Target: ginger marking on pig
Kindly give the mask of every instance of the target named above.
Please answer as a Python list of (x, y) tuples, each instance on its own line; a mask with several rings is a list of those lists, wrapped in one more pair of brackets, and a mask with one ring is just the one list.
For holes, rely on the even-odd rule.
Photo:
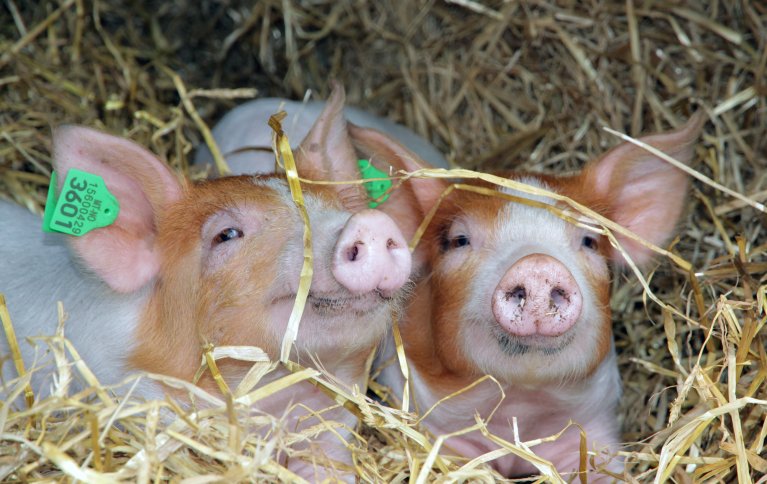
[[(400, 328), (409, 364), (413, 403), (425, 409), (436, 405), (423, 421), (435, 435), (443, 435), (474, 426), (474, 414), (487, 419), (488, 431), (506, 440), (532, 440), (559, 433), (571, 419), (584, 427), (591, 443), (614, 454), (620, 437), (615, 411), (620, 393), (620, 382), (612, 340), (609, 262), (621, 267), (624, 256), (608, 244), (605, 236), (567, 222), (544, 207), (558, 203), (542, 195), (529, 195), (474, 179), (464, 184), (478, 190), (452, 190), (439, 205), (415, 255), (426, 260), (429, 276), (418, 283)], [(587, 165), (578, 175), (562, 176), (505, 173), (507, 178), (545, 189), (572, 200), (625, 227), (657, 246), (669, 238), (681, 213), (688, 184), (687, 175), (645, 151), (624, 143)], [(704, 118), (698, 114), (677, 131), (645, 137), (646, 142), (689, 164)], [(580, 471), (579, 436), (570, 429), (555, 441), (543, 443), (534, 449), (539, 456), (551, 460), (562, 473)], [(449, 438), (444, 445), (470, 459), (498, 448), (491, 441), (471, 434)], [(521, 476), (535, 472), (535, 467), (511, 455), (491, 462), (505, 476)], [(447, 187), (444, 181), (423, 179), (418, 199), (425, 214)], [(619, 233), (616, 238), (636, 264), (647, 263), (653, 253), (648, 248)], [(396, 392), (402, 388), (402, 378), (395, 365), (382, 368), (382, 381)], [(534, 204), (514, 203), (481, 193), (490, 189), (538, 202)], [(502, 386), (501, 390), (481, 378), (489, 374)], [(621, 471), (620, 459), (608, 464), (609, 471)], [(516, 418), (519, 428), (512, 429), (508, 423)], [(460, 397), (441, 400), (460, 391)], [(504, 398), (496, 409), (497, 398)]]

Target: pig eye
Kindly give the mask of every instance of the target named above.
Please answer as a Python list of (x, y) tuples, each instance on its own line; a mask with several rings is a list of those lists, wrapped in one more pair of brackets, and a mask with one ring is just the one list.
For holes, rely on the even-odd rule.
[(594, 251), (598, 250), (598, 242), (596, 238), (591, 236), (584, 236), (582, 239), (581, 246)]
[(212, 245), (218, 245), (231, 240), (234, 239), (243, 237), (243, 231), (237, 228), (230, 227), (223, 230), (219, 233), (213, 238)]
[(449, 240), (448, 249), (454, 249), (462, 247), (469, 246), (470, 244), (470, 240), (468, 236), (464, 235), (459, 235), (454, 237)]
[(454, 249), (458, 249), (472, 245), (470, 231), (466, 222), (460, 219), (451, 221), (449, 226), (445, 226), (441, 234), (440, 241), (442, 253)]
[(468, 236), (464, 235), (460, 235), (451, 239), (450, 244), (451, 248), (458, 248), (470, 245), (470, 240)]

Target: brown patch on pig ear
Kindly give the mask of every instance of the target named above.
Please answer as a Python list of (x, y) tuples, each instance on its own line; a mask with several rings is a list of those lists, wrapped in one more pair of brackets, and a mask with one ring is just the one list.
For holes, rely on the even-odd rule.
[(140, 288), (156, 276), (159, 269), (159, 256), (155, 243), (157, 228), (157, 215), (169, 204), (181, 198), (184, 187), (166, 165), (146, 149), (128, 140), (88, 128), (76, 126), (62, 126), (55, 130), (53, 136), (53, 164), (58, 173), (60, 190), (70, 169), (74, 168), (101, 176), (107, 188), (119, 202), (120, 210), (118, 217), (112, 225), (94, 230), (82, 236), (70, 238), (72, 249), (86, 265), (116, 291), (131, 292)]
[(332, 92), (322, 112), (303, 141), (296, 150), (296, 162), (299, 175), (318, 180), (331, 180), (336, 181), (359, 179), (357, 168), (357, 157), (348, 134), (346, 121), (343, 111), (345, 99), (345, 93), (343, 88), (339, 83), (334, 83)]
[[(672, 236), (685, 204), (689, 183), (688, 175), (662, 159), (631, 143), (624, 142), (587, 166), (580, 176), (582, 189), (596, 197), (599, 205), (606, 206), (610, 218), (648, 241), (661, 246)], [(686, 165), (691, 163), (694, 153), (694, 148), (705, 120), (702, 112), (698, 112), (690, 118), (686, 124), (674, 131), (644, 137), (639, 140), (658, 149)], [(618, 240), (636, 264), (648, 263), (654, 252), (640, 244), (619, 236)], [(616, 262), (626, 263), (619, 251), (613, 249), (611, 256)]]
[[(411, 178), (391, 193), (388, 199), (377, 207), (391, 216), (398, 224), (406, 237), (411, 239), (424, 217), (432, 208), (441, 194), (447, 188), (448, 183), (440, 179), (428, 178)], [(357, 150), (380, 170), (386, 173), (395, 173), (400, 170), (409, 172), (432, 167), (398, 142), (383, 133), (373, 129), (359, 127), (349, 122), (348, 129), (353, 144)], [(397, 188), (398, 181), (394, 180), (393, 185)]]

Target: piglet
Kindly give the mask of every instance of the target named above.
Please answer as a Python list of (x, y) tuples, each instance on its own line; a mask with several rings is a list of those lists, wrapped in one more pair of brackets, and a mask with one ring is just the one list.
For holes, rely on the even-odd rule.
[[(418, 283), (401, 325), (413, 399), (410, 407), (425, 412), (437, 403), (424, 419), (425, 426), (435, 435), (443, 435), (475, 425), (475, 415), (488, 420), (488, 431), (510, 442), (515, 442), (514, 417), (520, 441), (524, 442), (557, 434), (572, 420), (586, 430), (589, 450), (598, 454), (590, 468), (620, 472), (624, 465), (614, 456), (621, 438), (616, 411), (621, 391), (611, 328), (610, 293), (610, 265), (619, 269), (626, 260), (602, 235), (569, 223), (544, 209), (470, 191), (454, 190), (439, 206), (417, 250), (424, 251), (429, 276)], [(660, 246), (670, 239), (684, 206), (688, 185), (687, 174), (640, 148), (625, 142), (570, 177), (506, 172), (502, 176), (570, 197)], [(647, 137), (642, 140), (686, 164), (691, 161), (704, 118), (697, 115), (679, 130)], [(566, 478), (579, 471), (579, 428), (571, 427), (558, 440), (533, 447), (534, 453), (551, 461)], [(448, 439), (442, 452), (471, 459), (499, 448), (477, 431)], [(379, 360), (382, 381), (401, 397), (404, 380), (397, 364), (391, 364), (395, 347), (390, 340)], [(523, 476), (536, 472), (530, 463), (510, 454), (492, 459), (492, 464), (503, 476)], [(419, 180), (418, 199), (423, 214), (448, 184), (435, 179)], [(636, 264), (647, 264), (653, 253), (643, 245), (619, 236), (621, 245)], [(565, 204), (543, 196), (532, 196), (479, 181), (465, 183), (564, 208)], [(386, 141), (359, 130), (353, 133), (358, 142), (379, 151), (393, 148)], [(486, 374), (493, 377), (452, 398), (438, 404), (438, 400), (468, 387)]]
[[(229, 167), (233, 174), (256, 173), (272, 173), (274, 169), (274, 157), (271, 152), (271, 132), (263, 128), (272, 114), (284, 109), (288, 116), (283, 124), (287, 136), (295, 142), (302, 140), (325, 108), (326, 103), (321, 101), (304, 102), (275, 98), (264, 98), (251, 101), (238, 106), (227, 113), (213, 128), (213, 135)], [(443, 155), (429, 143), (404, 126), (354, 107), (348, 106), (342, 111), (346, 119), (358, 126), (375, 130), (396, 140), (428, 163), (434, 166), (447, 168), (448, 164)], [(200, 165), (213, 165), (213, 157), (207, 146), (202, 145), (196, 153), (194, 163)], [(341, 85), (335, 85), (334, 92), (342, 91)]]
[[(276, 360), (296, 295), (303, 258), (303, 224), (283, 176), (272, 175), (227, 177), (196, 183), (180, 180), (161, 160), (133, 142), (83, 127), (65, 126), (54, 130), (53, 161), (61, 188), (84, 196), (82, 179), (65, 183), (66, 174), (74, 168), (101, 176), (121, 207), (115, 223), (78, 237), (41, 233), (41, 219), (7, 202), (0, 202), (0, 261), (0, 291), (5, 294), (28, 368), (34, 359), (31, 346), (23, 342), (26, 337), (53, 334), (57, 326), (56, 301), (62, 301), (68, 314), (65, 333), (103, 384), (116, 384), (132, 371), (143, 370), (192, 381), (201, 360), (203, 344), (259, 346)], [(365, 209), (364, 192), (357, 186), (303, 184), (305, 202), (311, 222), (315, 273), (291, 359), (307, 366), (319, 365), (345, 384), (365, 389), (367, 376), (365, 362), (390, 325), (392, 311), (400, 307), (403, 289), (410, 277), (411, 259), (406, 240), (393, 219), (382, 211)], [(343, 114), (343, 91), (331, 99), (295, 154), (299, 172), (303, 177), (336, 180), (354, 179), (357, 167)], [(320, 411), (336, 403), (305, 381), (258, 402), (258, 410), (280, 417), (295, 403)], [(352, 462), (346, 443), (326, 431), (310, 447), (344, 465)], [(299, 459), (290, 459), (289, 468), (312, 481), (332, 476), (353, 480), (353, 475), (329, 468), (317, 468)], [(220, 360), (219, 369), (232, 389), (249, 368), (242, 361)], [(4, 382), (16, 376), (5, 338), (0, 338)], [(340, 421), (353, 428), (356, 419), (342, 407), (322, 414), (323, 419)], [(37, 370), (32, 383), (38, 397), (49, 392), (50, 376)], [(319, 423), (315, 417), (300, 421), (301, 411), (295, 409), (287, 417), (290, 428), (304, 428)], [(150, 383), (141, 390), (145, 396), (158, 396), (169, 390)], [(215, 394), (218, 388), (208, 372), (197, 384)], [(276, 371), (264, 383), (286, 374)]]

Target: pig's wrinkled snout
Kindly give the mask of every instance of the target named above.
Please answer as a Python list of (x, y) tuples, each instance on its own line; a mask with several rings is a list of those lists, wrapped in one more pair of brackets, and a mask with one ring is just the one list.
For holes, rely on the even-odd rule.
[(532, 254), (522, 258), (512, 265), (496, 287), (492, 299), (492, 310), (495, 318), (499, 325), (513, 336), (558, 336), (564, 333), (575, 324), (580, 315), (582, 307), (582, 296), (576, 281), (566, 266), (551, 256), (541, 254)]
[(365, 294), (376, 290), (386, 297), (390, 296), (404, 285), (409, 278), (411, 267), (411, 255), (404, 237), (392, 219), (384, 213), (376, 210), (363, 210), (350, 218), (341, 232), (334, 251), (332, 267), (332, 273), (336, 280), (353, 294)]

